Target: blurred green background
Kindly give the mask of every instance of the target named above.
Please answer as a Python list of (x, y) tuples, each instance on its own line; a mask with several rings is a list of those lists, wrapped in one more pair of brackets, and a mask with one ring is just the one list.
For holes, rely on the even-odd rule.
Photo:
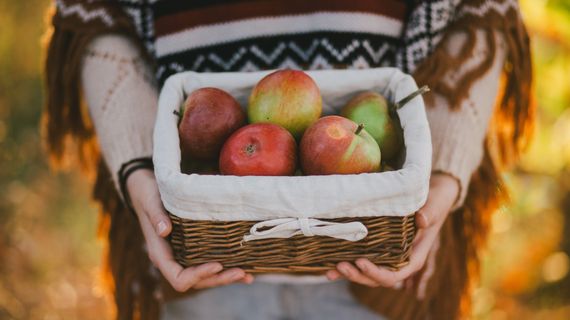
[[(96, 207), (89, 201), (89, 191), (85, 182), (76, 172), (56, 173), (50, 172), (42, 147), (38, 129), (42, 102), (41, 69), (41, 37), (44, 31), (46, 10), (49, 0), (32, 0), (20, 1), (0, 0), (0, 319), (110, 319), (109, 305), (97, 280), (102, 248), (96, 237), (97, 223)], [(506, 177), (512, 192), (512, 203), (495, 215), (493, 231), (485, 261), (482, 286), (475, 291), (473, 312), (475, 319), (570, 319), (570, 8), (570, 0), (521, 0), (521, 7), (533, 39), (536, 96), (539, 108), (536, 132), (532, 144), (518, 167)]]

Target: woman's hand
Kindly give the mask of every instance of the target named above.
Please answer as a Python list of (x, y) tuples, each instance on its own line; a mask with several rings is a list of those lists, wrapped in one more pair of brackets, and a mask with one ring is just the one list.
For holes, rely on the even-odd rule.
[(220, 263), (214, 262), (188, 268), (184, 268), (175, 261), (169, 244), (164, 238), (172, 231), (172, 225), (162, 204), (154, 175), (151, 170), (142, 169), (136, 171), (129, 176), (127, 182), (127, 188), (145, 238), (150, 260), (159, 270), (176, 291), (183, 292), (191, 288), (205, 288), (225, 285), (235, 282), (251, 283), (253, 279), (252, 274), (246, 274), (242, 269), (234, 268), (222, 271), (223, 267)]
[(329, 270), (326, 274), (329, 280), (335, 280), (341, 277), (344, 277), (354, 282), (373, 287), (383, 286), (384, 287), (393, 287), (398, 285), (418, 271), (423, 267), (430, 252), (439, 234), (441, 228), (458, 196), (459, 190), (459, 184), (457, 180), (449, 175), (436, 173), (431, 176), (430, 183), (430, 187), (428, 197), (426, 203), (416, 214), (416, 224), (418, 231), (413, 243), (409, 264), (397, 271), (393, 271), (375, 265), (366, 258), (357, 259), (355, 263), (357, 267), (348, 262), (342, 262), (338, 264), (336, 270)]

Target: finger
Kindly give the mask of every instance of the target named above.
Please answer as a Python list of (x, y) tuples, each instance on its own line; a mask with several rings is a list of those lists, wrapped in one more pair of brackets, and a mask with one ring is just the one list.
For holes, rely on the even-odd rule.
[(415, 240), (413, 250), (408, 265), (397, 271), (390, 270), (382, 267), (379, 267), (375, 265), (367, 259), (362, 258), (357, 260), (356, 264), (363, 274), (381, 285), (387, 287), (394, 287), (397, 283), (406, 279), (421, 269), (425, 262), (430, 248), (433, 241), (433, 237), (437, 236), (438, 230), (434, 230), (430, 229), (430, 232), (422, 232), (426, 230), (421, 230)]
[(419, 299), (423, 300), (425, 296), (429, 280), (433, 275), (436, 268), (436, 257), (439, 250), (440, 243), (441, 239), (438, 235), (430, 248), (426, 258), (426, 261), (420, 272), (416, 273), (412, 278), (414, 279), (416, 295)]
[(223, 268), (220, 263), (209, 263), (201, 265), (197, 267), (185, 269), (173, 260), (168, 260), (160, 263), (158, 267), (164, 276), (176, 291), (180, 292), (184, 292), (193, 287), (202, 280), (213, 276), (220, 272)]
[(209, 278), (220, 272), (224, 268), (218, 263), (210, 263), (191, 268), (184, 268), (173, 260), (167, 259), (169, 260), (163, 260), (159, 263), (158, 267), (164, 276), (176, 291), (180, 292), (184, 292), (191, 288), (203, 279)]
[(347, 262), (342, 262), (337, 265), (337, 268), (343, 276), (350, 280), (350, 281), (365, 285), (372, 287), (377, 287), (378, 283), (370, 278), (364, 275), (356, 268), (351, 264)]
[(431, 215), (422, 207), (416, 213), (415, 217), (416, 227), (419, 228), (426, 228), (430, 226), (431, 225), (430, 218)]
[(166, 211), (163, 207), (158, 197), (157, 199), (149, 200), (145, 207), (144, 212), (148, 218), (155, 230), (156, 234), (162, 237), (166, 237), (170, 233), (172, 229), (172, 225)]
[(157, 184), (153, 173), (146, 172), (146, 170), (138, 170), (129, 178), (129, 183), (134, 184), (135, 180), (131, 179), (138, 177), (134, 174), (143, 174), (144, 179), (140, 179), (136, 181), (136, 188), (138, 196), (134, 198), (133, 205), (140, 220), (142, 217), (146, 217), (153, 227), (156, 234), (164, 237), (170, 233), (172, 226), (167, 214), (162, 204)]
[(421, 264), (421, 260), (417, 255), (417, 251), (422, 248), (421, 244), (424, 243), (425, 235), (425, 230), (420, 230), (414, 240), (412, 253), (408, 265), (396, 271), (377, 266), (365, 258), (357, 259), (355, 263), (362, 273), (376, 282), (385, 287), (394, 287), (399, 282), (407, 278), (417, 270)]
[(213, 275), (223, 270), (222, 264), (214, 262), (201, 265), (197, 267), (189, 268), (184, 268), (176, 262), (172, 254), (172, 250), (166, 240), (156, 235), (153, 230), (147, 218), (144, 216), (141, 217), (141, 225), (146, 238), (150, 258), (154, 265), (158, 268), (165, 278), (172, 286), (177, 291), (182, 292), (186, 291), (202, 279)]
[[(404, 280), (406, 290), (411, 292), (414, 291), (417, 286), (419, 272), (414, 272), (416, 273), (412, 273), (409, 277)], [(424, 230), (420, 230), (421, 235), (415, 239), (413, 246), (415, 247), (419, 247), (420, 246), (420, 242), (423, 240), (424, 236), (423, 237)]]
[(194, 288), (198, 289), (212, 287), (227, 285), (238, 281), (243, 279), (247, 275), (242, 269), (236, 268), (232, 268), (219, 273), (209, 277), (201, 280), (194, 285)]
[(442, 205), (440, 204), (439, 193), (433, 194), (428, 197), (428, 199), (422, 208), (418, 210), (415, 217), (416, 219), (416, 226), (420, 229), (426, 229), (435, 225), (441, 221), (440, 217), (446, 212), (441, 209)]
[(153, 260), (158, 260), (159, 256), (161, 257), (166, 256), (170, 258), (168, 259), (174, 260), (171, 247), (167, 241), (159, 235), (158, 235), (153, 226), (149, 218), (146, 214), (142, 214), (139, 218), (139, 220), (143, 234), (147, 244), (149, 255), (155, 266), (159, 265)]
[(413, 248), (410, 256), (408, 265), (407, 265), (396, 272), (396, 276), (399, 281), (404, 280), (414, 275), (422, 269), (425, 264), (430, 251), (433, 246), (435, 241), (439, 234), (439, 227), (435, 226), (428, 229), (420, 230), (416, 238), (413, 243)]
[[(427, 200), (423, 207), (419, 209), (416, 215), (416, 226), (419, 228), (426, 228), (438, 224), (442, 224), (451, 208), (457, 196), (457, 188), (450, 188), (448, 184), (437, 183), (437, 177), (433, 177), (431, 182)], [(455, 187), (455, 182), (451, 185)]]
[[(251, 274), (245, 273), (243, 277), (237, 281), (233, 280), (230, 283), (236, 282), (238, 282), (250, 285), (254, 282), (254, 276)], [(213, 277), (210, 277), (210, 278), (203, 280), (199, 283), (194, 286), (197, 288), (202, 288), (215, 286), (229, 284), (229, 283), (222, 283), (215, 285), (217, 284), (210, 284), (204, 285), (204, 281), (210, 280), (207, 279), (212, 279)], [(217, 274), (217, 275), (213, 276), (216, 277), (220, 274)]]
[(337, 270), (336, 269), (334, 270), (330, 270), (325, 273), (326, 277), (331, 281), (333, 281), (342, 278), (342, 277), (341, 273)]
[(356, 264), (360, 270), (361, 273), (378, 284), (384, 287), (392, 287), (396, 285), (400, 280), (396, 277), (396, 273), (387, 269), (379, 267), (374, 264), (367, 259), (362, 258), (356, 260)]
[(251, 274), (246, 274), (245, 276), (240, 282), (247, 284), (252, 284), (254, 281), (254, 276)]
[(337, 280), (343, 277), (342, 276), (337, 270), (328, 270), (325, 275), (326, 275), (327, 279), (331, 281)]

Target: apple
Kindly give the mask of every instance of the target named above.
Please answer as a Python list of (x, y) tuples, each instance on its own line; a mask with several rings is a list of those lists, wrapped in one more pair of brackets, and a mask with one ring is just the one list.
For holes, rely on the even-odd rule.
[(201, 88), (191, 93), (186, 100), (184, 107), (184, 112), (179, 125), (179, 132), (181, 149), (183, 158), (188, 158), (200, 160), (210, 160), (217, 159), (221, 148), (228, 137), (236, 130), (244, 125), (246, 120), (245, 112), (242, 109), (239, 104), (231, 95), (224, 91), (216, 88)]
[(397, 170), (392, 166), (388, 164), (383, 161), (381, 165), (381, 170), (379, 171), (383, 172), (394, 171)]
[(301, 166), (304, 173), (308, 175), (349, 174), (354, 174), (376, 172), (379, 170), (381, 161), (381, 152), (379, 147), (374, 139), (363, 127), (348, 119), (340, 116), (327, 116), (320, 119), (308, 129), (303, 136), (300, 145), (300, 154)]
[(226, 142), (221, 150), (219, 166), (221, 174), (228, 175), (245, 176), (249, 175), (260, 176), (287, 176), (295, 174), (297, 159), (297, 146), (295, 140), (289, 131), (277, 125), (269, 123), (259, 123), (247, 125), (236, 131)]
[(259, 81), (253, 89), (249, 99), (249, 105), (247, 110), (249, 123), (260, 123), (267, 122), (279, 125), (286, 129), (297, 139), (301, 137), (304, 131), (320, 117), (322, 112), (322, 98), (318, 87), (311, 77), (302, 71), (290, 70), (279, 70), (268, 75)]
[(403, 139), (403, 132), (396, 114), (391, 115), (388, 102), (383, 96), (375, 92), (364, 92), (351, 99), (345, 107), (341, 111), (339, 114), (358, 123), (364, 124), (366, 130), (376, 141), (380, 147), (383, 160), (393, 160), (400, 152), (404, 146)]
[(187, 159), (183, 159), (181, 163), (181, 172), (187, 174), (193, 174), (214, 175), (219, 174), (218, 165), (218, 160), (207, 160)]

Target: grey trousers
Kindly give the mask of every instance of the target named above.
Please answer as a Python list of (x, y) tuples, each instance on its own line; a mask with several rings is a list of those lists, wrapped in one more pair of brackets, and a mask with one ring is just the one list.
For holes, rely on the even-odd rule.
[(255, 282), (251, 285), (236, 284), (205, 290), (195, 295), (170, 302), (165, 304), (161, 313), (161, 320), (177, 320), (181, 319), (204, 320), (306, 320), (346, 320), (386, 320), (357, 302), (348, 291), (348, 281), (340, 280), (335, 282), (312, 284), (292, 284)]

